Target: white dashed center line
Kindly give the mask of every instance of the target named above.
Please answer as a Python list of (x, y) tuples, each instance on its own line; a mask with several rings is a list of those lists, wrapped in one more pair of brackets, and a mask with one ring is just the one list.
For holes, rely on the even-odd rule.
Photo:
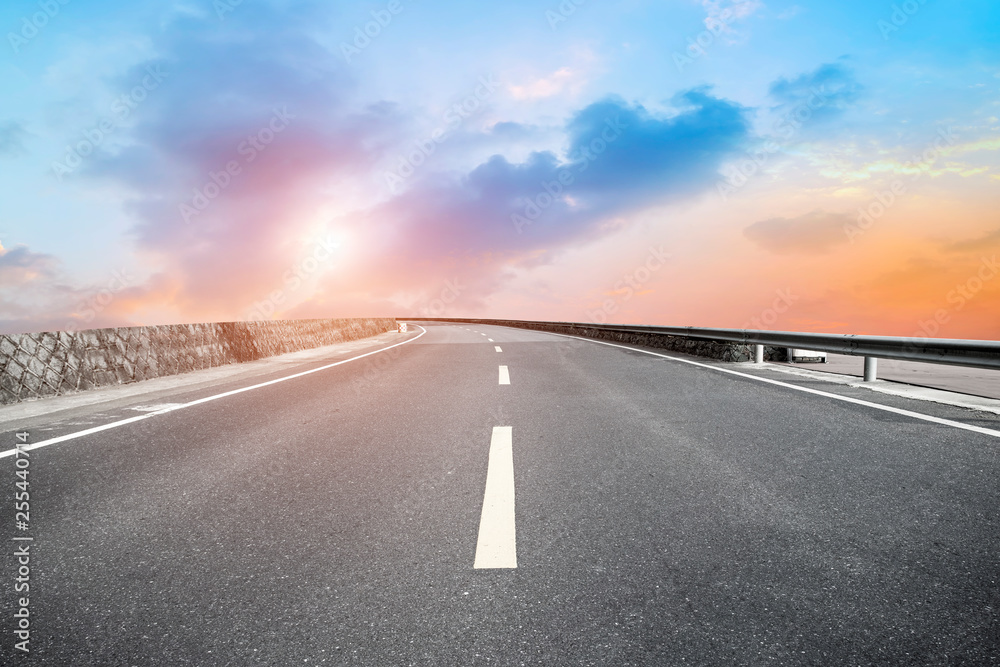
[(514, 483), (511, 426), (498, 426), (493, 429), (490, 450), (486, 484), (474, 564), (475, 569), (517, 568), (514, 502)]
[(499, 385), (510, 385), (510, 381), (508, 369), (507, 365), (499, 365)]
[(502, 350), (500, 346), (495, 346), (495, 349), (497, 353), (502, 352)]

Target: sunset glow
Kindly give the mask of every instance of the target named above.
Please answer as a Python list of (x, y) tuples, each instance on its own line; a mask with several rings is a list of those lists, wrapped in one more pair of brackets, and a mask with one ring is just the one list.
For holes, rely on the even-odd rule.
[(705, 0), (534, 3), (382, 2), (337, 3), (200, 0), (135, 3), (55, 1), (4, 4), (0, 124), (0, 330), (5, 333), (109, 326), (279, 318), (390, 316), (486, 317), (997, 339), (1000, 329), (1000, 9), (996, 2), (848, 2)]

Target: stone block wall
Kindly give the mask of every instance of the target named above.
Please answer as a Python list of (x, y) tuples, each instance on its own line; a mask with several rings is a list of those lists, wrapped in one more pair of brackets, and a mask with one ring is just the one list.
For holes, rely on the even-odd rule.
[(245, 362), (290, 352), (377, 335), (396, 328), (395, 319), (343, 319), (234, 322), (95, 329), (73, 332), (52, 332), (0, 335), (0, 405), (110, 385), (123, 384), (200, 369)]

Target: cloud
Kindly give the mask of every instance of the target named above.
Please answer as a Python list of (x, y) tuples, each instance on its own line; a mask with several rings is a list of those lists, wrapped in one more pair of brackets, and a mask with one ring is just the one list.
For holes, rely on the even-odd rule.
[(145, 291), (134, 286), (131, 278), (125, 271), (112, 271), (103, 284), (77, 285), (65, 275), (59, 259), (49, 254), (35, 252), (23, 244), (10, 249), (0, 248), (0, 333), (10, 334), (37, 331), (57, 331), (74, 327), (78, 329), (128, 325), (135, 304), (129, 304), (129, 298), (143, 297)]
[(535, 136), (540, 132), (537, 126), (507, 121), (496, 122), (488, 131), (491, 137), (505, 141), (518, 141), (531, 138)]
[(828, 252), (834, 247), (846, 242), (845, 226), (853, 223), (850, 215), (843, 213), (830, 213), (818, 210), (792, 218), (777, 217), (759, 221), (752, 224), (744, 229), (744, 236), (766, 250), (778, 254), (819, 254)]
[(714, 185), (721, 164), (741, 150), (749, 134), (746, 109), (699, 89), (676, 96), (674, 115), (656, 116), (643, 107), (613, 97), (588, 105), (572, 116), (563, 128), (568, 142), (565, 159), (545, 150), (532, 153), (524, 161), (514, 163), (497, 154), (461, 176), (428, 176), (414, 183), (406, 192), (362, 213), (364, 226), (377, 241), (376, 249), (362, 262), (369, 270), (362, 283), (388, 290), (393, 276), (404, 275), (411, 285), (436, 284), (454, 276), (467, 286), (457, 304), (476, 303), (499, 285), (512, 268), (542, 264), (561, 249), (608, 234), (623, 216), (652, 204), (688, 197)]
[(24, 143), (29, 134), (22, 123), (15, 121), (7, 121), (0, 124), (0, 157), (16, 157), (26, 154), (26, 149)]
[[(658, 194), (675, 195), (682, 191), (692, 193), (713, 180), (723, 159), (736, 153), (748, 138), (748, 124), (745, 108), (713, 96), (707, 88), (699, 88), (676, 95), (672, 101), (679, 113), (669, 118), (656, 118), (641, 106), (629, 107), (620, 100), (610, 99), (590, 105), (581, 111), (566, 127), (571, 135), (569, 156), (585, 155), (603, 139), (613, 118), (625, 126), (620, 138), (608, 144), (607, 150), (580, 174), (578, 190), (609, 195), (618, 199), (640, 193), (644, 199)], [(578, 157), (573, 164), (582, 170), (584, 159)]]
[(792, 79), (781, 78), (773, 82), (769, 89), (769, 93), (778, 103), (774, 110), (779, 111), (786, 111), (807, 105), (811, 109), (810, 122), (829, 119), (838, 116), (856, 103), (863, 91), (863, 87), (856, 81), (853, 71), (843, 63), (828, 63), (820, 66), (814, 71), (802, 74)]
[(705, 9), (709, 17), (720, 19), (723, 15), (738, 18), (745, 18), (753, 14), (763, 6), (763, 3), (758, 0), (702, 0), (702, 5)]
[(567, 89), (572, 93), (577, 93), (586, 82), (579, 73), (568, 67), (563, 67), (548, 76), (540, 78), (522, 85), (509, 85), (508, 89), (514, 99), (523, 101), (527, 100), (545, 98), (564, 93)]
[(734, 21), (745, 19), (757, 12), (764, 4), (758, 0), (702, 0), (701, 4), (707, 13), (703, 23), (708, 30), (728, 35), (732, 38), (737, 35), (737, 31), (732, 27)]
[[(497, 153), (466, 172), (437, 172), (429, 166), (410, 176), (402, 193), (344, 215), (330, 188), (367, 187), (372, 168), (394, 152), (408, 122), (393, 104), (384, 102), (361, 108), (351, 98), (356, 84), (340, 56), (310, 39), (316, 28), (303, 11), (293, 21), (262, 5), (245, 5), (227, 17), (227, 31), (220, 33), (214, 19), (179, 15), (155, 38), (156, 59), (139, 64), (121, 80), (123, 89), (148, 67), (159, 66), (167, 76), (136, 111), (121, 147), (94, 154), (79, 172), (83, 178), (109, 179), (129, 191), (127, 211), (136, 221), (130, 233), (139, 251), (149, 258), (153, 278), (144, 288), (148, 297), (190, 319), (244, 317), (255, 303), (288, 284), (287, 276), (303, 257), (303, 239), (340, 229), (350, 237), (335, 262), (318, 270), (298, 293), (288, 295), (281, 313), (341, 316), (336, 304), (358, 309), (365, 303), (415, 303), (440, 293), (448, 280), (462, 285), (454, 304), (471, 308), (482, 303), (518, 268), (547, 262), (562, 249), (615, 231), (629, 212), (714, 187), (720, 165), (741, 150), (748, 139), (748, 109), (714, 96), (707, 87), (676, 95), (671, 115), (655, 115), (643, 107), (612, 97), (581, 108), (562, 127), (566, 152), (534, 151), (515, 163)], [(514, 135), (531, 142), (532, 127), (501, 122), (481, 134)], [(250, 159), (240, 147), (267, 132), (269, 142)], [(277, 109), (287, 109), (288, 124), (280, 133), (266, 130)], [(527, 215), (532, 204), (544, 208), (520, 234), (512, 218)], [(180, 206), (195, 207), (199, 195), (207, 205), (184, 221)], [(224, 176), (230, 162), (239, 165), (239, 174)], [(545, 186), (562, 188), (552, 198)]]
[(1000, 227), (978, 238), (955, 242), (947, 245), (946, 249), (951, 252), (978, 252), (1000, 245)]
[(32, 252), (28, 247), (20, 245), (10, 249), (6, 249), (0, 244), (0, 283), (5, 289), (13, 287), (22, 287), (29, 283), (43, 281), (52, 277), (56, 262), (55, 258), (46, 254)]
[(401, 123), (393, 104), (379, 104), (357, 109), (350, 98), (355, 85), (341, 58), (310, 39), (315, 27), (305, 8), (280, 17), (264, 5), (245, 5), (226, 17), (227, 32), (220, 32), (215, 17), (177, 16), (156, 40), (157, 59), (139, 64), (121, 80), (124, 88), (148, 67), (158, 67), (166, 74), (163, 82), (137, 110), (126, 149), (93, 157), (82, 170), (84, 177), (114, 180), (132, 192), (127, 209), (136, 221), (131, 233), (140, 250), (155, 258), (174, 289), (157, 291), (157, 299), (168, 293), (179, 311), (207, 317), (240, 316), (255, 301), (284, 284), (287, 272), (302, 258), (303, 239), (318, 234), (315, 212), (329, 200), (324, 190), (331, 181), (347, 183), (369, 169), (383, 141), (383, 131)]

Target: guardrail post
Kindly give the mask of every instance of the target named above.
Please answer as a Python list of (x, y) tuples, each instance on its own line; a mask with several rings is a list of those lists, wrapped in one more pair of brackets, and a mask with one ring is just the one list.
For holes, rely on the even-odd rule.
[(877, 378), (877, 358), (866, 356), (864, 359), (864, 382), (874, 382)]
[(754, 344), (754, 363), (758, 364), (763, 363), (764, 359), (764, 346), (761, 344)]

